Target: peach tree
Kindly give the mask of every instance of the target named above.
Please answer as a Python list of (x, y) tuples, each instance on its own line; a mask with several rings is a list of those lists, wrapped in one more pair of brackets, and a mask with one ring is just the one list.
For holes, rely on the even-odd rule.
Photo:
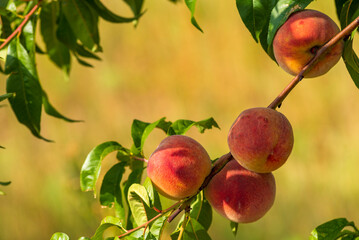
[[(132, 146), (123, 146), (115, 141), (104, 142), (93, 148), (85, 160), (80, 173), (80, 183), (82, 191), (93, 191), (102, 206), (114, 208), (114, 215), (105, 217), (92, 236), (79, 239), (104, 239), (104, 232), (110, 228), (116, 228), (119, 233), (105, 239), (161, 239), (167, 223), (171, 223), (176, 217), (180, 218), (171, 239), (212, 239), (207, 232), (211, 225), (213, 209), (229, 220), (229, 229), (236, 235), (239, 223), (250, 223), (264, 216), (274, 203), (276, 190), (273, 172), (286, 162), (291, 152), (294, 141), (292, 127), (286, 117), (277, 110), (288, 95), (303, 78), (323, 75), (342, 58), (355, 85), (359, 88), (359, 60), (353, 49), (353, 41), (359, 25), (359, 0), (334, 0), (340, 27), (327, 16), (317, 11), (305, 9), (313, 0), (253, 0), (235, 0), (240, 17), (255, 41), (259, 43), (270, 58), (286, 71), (295, 76), (292, 80), (267, 107), (244, 110), (235, 121), (228, 133), (229, 152), (212, 160), (200, 143), (189, 137), (184, 136), (190, 128), (195, 127), (202, 133), (209, 129), (220, 128), (213, 118), (197, 121), (182, 119), (171, 121), (162, 118), (152, 123), (133, 119), (131, 130)], [(52, 104), (45, 90), (41, 86), (36, 59), (37, 54), (44, 54), (69, 77), (72, 59), (87, 67), (92, 67), (86, 59), (100, 60), (99, 53), (103, 51), (100, 41), (99, 21), (108, 21), (114, 23), (132, 23), (136, 26), (144, 13), (144, 0), (124, 0), (132, 12), (133, 16), (125, 17), (116, 14), (99, 0), (32, 0), (28, 1), (14, 0), (1, 0), (0, 5), (0, 71), (6, 75), (6, 92), (0, 96), (0, 101), (7, 100), (18, 121), (29, 129), (34, 136), (46, 141), (52, 141), (42, 136), (40, 126), (42, 113), (70, 122), (77, 122), (60, 113)], [(359, 239), (359, 231), (355, 224), (344, 218), (338, 218), (316, 227), (310, 235), (309, 239), (326, 240), (336, 239), (351, 240)], [(156, 128), (166, 136), (155, 151), (149, 155), (144, 152), (144, 145), (149, 135)], [(110, 152), (116, 152), (117, 163), (106, 172), (100, 184), (98, 182), (102, 161)], [(195, 18), (196, 0), (184, 0), (191, 14), (191, 22), (199, 31), (204, 32)], [(166, 209), (162, 207), (160, 195), (175, 200), (174, 204)], [(39, 27), (44, 46), (37, 45), (36, 28)], [(69, 239), (68, 235), (59, 232), (54, 234), (51, 239)], [(11, 184), (7, 181), (0, 183), (1, 187)], [(299, 41), (303, 47), (295, 48)], [(311, 32), (306, 37), (302, 32)], [(100, 190), (96, 189), (97, 184), (101, 185)], [(145, 175), (149, 176), (143, 181)]]

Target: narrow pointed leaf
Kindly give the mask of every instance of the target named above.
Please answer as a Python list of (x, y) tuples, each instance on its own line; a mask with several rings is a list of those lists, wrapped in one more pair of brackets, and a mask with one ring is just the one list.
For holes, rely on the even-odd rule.
[(194, 16), (195, 11), (195, 7), (197, 0), (185, 0), (185, 2), (187, 6), (191, 13), (191, 22), (197, 29), (203, 33), (203, 31), (197, 22)]
[(7, 186), (11, 184), (11, 181), (6, 181), (8, 182), (0, 182), (0, 185), (5, 186)]
[(342, 56), (347, 69), (352, 79), (357, 87), (358, 89), (359, 87), (359, 59), (355, 52), (354, 53), (353, 44), (353, 38), (355, 34), (353, 33), (351, 37), (345, 42), (343, 54)]
[(124, 0), (124, 1), (131, 9), (134, 14), (135, 19), (137, 19), (141, 16), (142, 16), (143, 12), (142, 14), (142, 9), (144, 1), (145, 0)]
[(151, 228), (150, 226), (150, 231), (151, 237), (148, 235), (146, 238), (146, 240), (154, 240), (161, 239), (162, 234), (166, 223), (167, 216), (162, 216), (160, 217), (152, 223)]
[(77, 37), (85, 46), (93, 51), (100, 50), (101, 48), (99, 44), (98, 19), (98, 15), (90, 6), (87, 1), (77, 0), (68, 0), (66, 1), (61, 1), (63, 9), (62, 8), (67, 20), (71, 23), (70, 26)]
[(40, 17), (41, 23), (41, 32), (46, 48), (47, 53), (51, 61), (55, 63), (55, 65), (61, 69), (68, 75), (70, 71), (70, 66), (71, 62), (70, 57), (70, 52), (68, 48), (57, 38), (57, 32), (58, 24), (57, 24), (59, 12), (59, 3), (55, 1), (50, 2), (45, 2), (42, 6)]
[(10, 42), (8, 49), (8, 53), (5, 66), (5, 72), (10, 75), (7, 80), (6, 87), (7, 93), (14, 93), (16, 97), (9, 98), (10, 104), (19, 122), (25, 125), (33, 134), (35, 136), (44, 140), (49, 141), (40, 135), (40, 126), (42, 106), (42, 90), (39, 82), (37, 76), (35, 65), (33, 61), (29, 56), (25, 48), (21, 44), (18, 38)]
[(231, 230), (234, 236), (236, 236), (238, 231), (238, 225), (240, 225), (236, 222), (230, 221), (230, 224)]
[(117, 23), (127, 23), (136, 20), (136, 18), (128, 18), (120, 16), (114, 13), (107, 8), (102, 4), (100, 0), (88, 0), (89, 4), (94, 8), (99, 16), (105, 20), (110, 22)]
[(93, 149), (91, 151), (88, 155), (82, 167), (80, 175), (80, 182), (82, 191), (95, 191), (95, 186), (100, 172), (102, 160), (110, 153), (116, 151), (123, 149), (123, 147), (118, 143), (113, 141), (109, 141), (101, 144), (97, 146)]
[(122, 208), (123, 212), (121, 212), (121, 215), (124, 216), (124, 210), (122, 200), (122, 195), (121, 182), (123, 174), (125, 171), (125, 167), (126, 163), (120, 162), (113, 166), (105, 175), (101, 186), (100, 193), (100, 201), (101, 205), (109, 207), (115, 206), (113, 205), (116, 203), (123, 207)]
[(80, 120), (74, 120), (66, 117), (57, 111), (49, 101), (47, 94), (43, 91), (43, 103), (45, 112), (49, 115), (57, 118), (62, 119), (68, 122), (83, 122)]

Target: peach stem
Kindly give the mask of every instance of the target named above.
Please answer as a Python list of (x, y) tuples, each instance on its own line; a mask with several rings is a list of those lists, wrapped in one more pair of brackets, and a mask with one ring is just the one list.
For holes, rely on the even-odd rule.
[(41, 3), (42, 0), (39, 0), (38, 2), (30, 11), (24, 18), (24, 19), (21, 23), (12, 34), (8, 36), (5, 40), (0, 46), (0, 50), (6, 46), (16, 35), (21, 33), (23, 28), (25, 25), (30, 19), (30, 18), (36, 11), (39, 7)]
[(359, 25), (359, 17), (358, 17), (340, 32), (330, 40), (317, 51), (315, 56), (305, 65), (298, 75), (295, 76), (292, 80), (284, 89), (274, 100), (268, 107), (269, 108), (274, 109), (274, 110), (281, 105), (281, 104), (287, 96), (298, 83), (303, 79), (305, 74), (310, 71), (313, 66), (319, 61), (322, 56), (326, 53), (336, 44), (342, 39), (343, 39), (351, 34)]

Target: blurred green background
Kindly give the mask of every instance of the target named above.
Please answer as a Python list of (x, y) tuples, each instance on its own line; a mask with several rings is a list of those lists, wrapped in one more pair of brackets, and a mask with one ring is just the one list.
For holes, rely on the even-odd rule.
[[(65, 80), (61, 72), (44, 56), (38, 56), (38, 68), (43, 87), (58, 110), (71, 118), (82, 119), (84, 123), (68, 123), (44, 115), (42, 121), (42, 136), (56, 141), (50, 144), (32, 136), (28, 130), (17, 122), (8, 104), (0, 108), (0, 145), (7, 147), (0, 151), (0, 181), (12, 180), (12, 185), (0, 188), (8, 194), (0, 198), (0, 239), (49, 239), (53, 233), (59, 231), (67, 233), (73, 239), (83, 236), (92, 236), (103, 217), (113, 212), (109, 209), (103, 209), (90, 193), (81, 193), (79, 186), (79, 172), (87, 153), (95, 146), (105, 141), (114, 140), (127, 147), (131, 145), (130, 128), (133, 118), (152, 122), (164, 116), (169, 120), (183, 119), (200, 120), (213, 116), (221, 128), (208, 131), (202, 135), (194, 129), (187, 134), (200, 142), (208, 151), (212, 158), (217, 158), (228, 151), (226, 140), (228, 130), (235, 118), (244, 109), (259, 106), (267, 106), (289, 82), (293, 78), (279, 68), (254, 41), (240, 19), (234, 1), (197, 1), (196, 17), (204, 31), (203, 35), (190, 24), (190, 14), (184, 3), (174, 4), (167, 1), (147, 1), (145, 5), (147, 10), (136, 29), (131, 25), (112, 24), (102, 21), (100, 31), (104, 51), (101, 62), (92, 62), (96, 68), (91, 69), (80, 66), (74, 61), (69, 82)], [(265, 217), (255, 223), (239, 226), (238, 236), (234, 238), (231, 233), (228, 221), (216, 214), (210, 232), (213, 239), (285, 240), (307, 239), (312, 229), (325, 221), (339, 217), (345, 217), (359, 224), (359, 92), (350, 78), (342, 60), (328, 73), (320, 78), (303, 80), (288, 97), (280, 109), (292, 123), (295, 137), (294, 149), (287, 163), (274, 173), (277, 184), (277, 194), (275, 204)], [(333, 1), (316, 1), (307, 8), (317, 9), (329, 15), (337, 22)], [(158, 130), (149, 136), (145, 149), (148, 157), (165, 135)], [(129, 17), (130, 11), (117, 1), (103, 1), (116, 12)], [(116, 162), (115, 154), (110, 154), (104, 162), (102, 173)], [(5, 77), (1, 75), (1, 92), (5, 92)], [(358, 52), (358, 39), (355, 46)]]

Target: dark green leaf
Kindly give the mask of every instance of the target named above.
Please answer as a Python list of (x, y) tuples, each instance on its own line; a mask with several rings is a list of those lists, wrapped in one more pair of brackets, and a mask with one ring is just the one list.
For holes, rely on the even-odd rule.
[(77, 44), (76, 46), (76, 50), (78, 54), (79, 55), (83, 57), (90, 58), (98, 60), (101, 60), (101, 58), (97, 56), (97, 55), (90, 51), (86, 49), (83, 45)]
[(54, 233), (51, 238), (50, 240), (68, 240), (70, 239), (68, 235), (64, 233), (56, 232), (58, 233)]
[(63, 12), (61, 10), (59, 13), (59, 21), (58, 26), (56, 32), (56, 36), (62, 43), (66, 45), (66, 47), (73, 50), (76, 49), (77, 41), (77, 39), (70, 25)]
[(141, 16), (143, 15), (142, 10), (143, 5), (144, 1), (145, 0), (124, 0), (125, 3), (129, 6), (130, 6), (131, 9), (134, 14), (135, 19), (137, 19)]
[(43, 103), (45, 112), (49, 115), (54, 117), (62, 119), (69, 122), (83, 122), (80, 120), (74, 120), (66, 117), (59, 113), (52, 105), (49, 101), (47, 94), (43, 91)]
[(162, 118), (157, 121), (152, 123), (149, 123), (143, 122), (139, 120), (134, 120), (132, 124), (131, 131), (131, 135), (133, 139), (134, 145), (134, 154), (136, 154), (142, 156), (143, 154), (143, 148), (145, 141), (150, 133), (158, 126), (163, 126), (163, 122), (165, 122), (165, 118)]
[(11, 181), (6, 181), (8, 182), (0, 182), (0, 185), (5, 186), (12, 184), (11, 183)]
[(156, 207), (158, 209), (162, 209), (161, 203), (160, 200), (158, 193), (153, 185), (151, 179), (147, 177), (144, 182), (143, 185), (145, 187), (149, 197), (150, 202), (150, 206), (151, 208)]
[(123, 210), (120, 215), (124, 216), (124, 209), (122, 201), (122, 195), (121, 182), (123, 174), (125, 171), (125, 165), (127, 165), (123, 162), (120, 162), (113, 166), (105, 175), (101, 186), (100, 193), (100, 201), (101, 205), (109, 207), (112, 207), (116, 202), (119, 206), (120, 207), (118, 208)]
[(16, 95), (13, 93), (6, 93), (8, 94), (4, 94), (0, 96), (0, 102), (4, 100), (12, 97)]
[(59, 12), (59, 3), (55, 1), (50, 2), (45, 2), (42, 6), (40, 17), (41, 23), (41, 32), (46, 48), (47, 53), (49, 57), (55, 64), (57, 66), (64, 71), (67, 75), (69, 74), (71, 61), (69, 49), (57, 38), (57, 24)]
[(168, 130), (168, 135), (181, 135), (186, 133), (192, 126), (196, 126), (202, 134), (206, 129), (212, 129), (212, 127), (220, 128), (213, 118), (209, 118), (204, 120), (196, 122), (191, 120), (178, 120), (174, 122), (173, 123), (170, 127), (169, 132)]
[(209, 240), (211, 239), (204, 227), (194, 219), (190, 218), (188, 222), (184, 231), (183, 238), (183, 240), (191, 240), (195, 239), (202, 240)]
[(231, 230), (234, 236), (236, 236), (238, 231), (238, 225), (240, 225), (236, 222), (230, 221), (230, 224)]
[(93, 149), (91, 151), (88, 155), (83, 165), (81, 170), (80, 179), (81, 187), (82, 191), (93, 191), (96, 195), (95, 186), (100, 172), (102, 160), (110, 153), (124, 148), (118, 143), (113, 141), (109, 141), (101, 144), (97, 146)]
[(208, 230), (212, 222), (212, 208), (209, 203), (204, 197), (203, 190), (201, 193), (197, 194), (196, 199), (192, 202), (191, 206), (191, 210), (190, 214), (191, 218), (196, 220), (202, 225), (204, 229)]
[(3, 0), (1, 1), (0, 2), (0, 8), (6, 8), (7, 4), (8, 4), (9, 0)]
[(353, 33), (351, 38), (350, 38), (345, 42), (343, 54), (342, 56), (347, 69), (352, 79), (357, 87), (358, 89), (359, 87), (359, 59), (355, 52), (354, 53), (353, 45), (353, 41), (354, 33)]
[(42, 90), (38, 79), (34, 62), (29, 56), (25, 48), (21, 44), (18, 38), (10, 42), (8, 49), (8, 53), (5, 66), (5, 72), (10, 75), (7, 80), (6, 88), (8, 93), (14, 93), (15, 97), (9, 99), (10, 104), (19, 122), (29, 128), (33, 135), (44, 140), (49, 141), (40, 135), (40, 127), (42, 104)]
[(123, 227), (123, 220), (111, 216), (107, 216), (102, 220), (101, 224), (97, 229), (94, 235), (95, 236), (92, 236), (91, 240), (103, 240), (103, 235), (106, 229), (107, 229), (111, 227), (116, 227), (124, 232), (125, 232), (124, 228)]
[(346, 226), (350, 226), (350, 222), (349, 222), (344, 218), (338, 218), (322, 224), (315, 229), (311, 232), (310, 240), (335, 240), (340, 233)]
[(98, 20), (98, 16), (94, 9), (85, 1), (79, 0), (68, 0), (66, 1), (61, 1), (63, 11), (65, 15), (67, 20), (71, 23), (70, 26), (73, 32), (77, 37), (83, 44), (85, 46), (93, 51), (101, 50), (99, 43)]
[(335, 0), (336, 12), (339, 20), (340, 18), (340, 17), (343, 6), (345, 3), (346, 2), (353, 1), (351, 0)]
[(185, 0), (185, 2), (187, 6), (191, 13), (191, 22), (197, 29), (203, 33), (203, 31), (197, 22), (194, 16), (195, 11), (195, 7), (196, 3), (197, 0)]
[(108, 9), (98, 0), (87, 0), (90, 5), (94, 8), (99, 16), (105, 20), (116, 23), (127, 23), (136, 20), (136, 18), (128, 18), (117, 15)]
[(359, 2), (357, 1), (349, 0), (345, 2), (345, 4), (341, 6), (340, 11), (340, 15), (338, 15), (338, 16), (340, 20), (341, 27), (342, 29), (344, 28), (357, 18), (359, 15)]

